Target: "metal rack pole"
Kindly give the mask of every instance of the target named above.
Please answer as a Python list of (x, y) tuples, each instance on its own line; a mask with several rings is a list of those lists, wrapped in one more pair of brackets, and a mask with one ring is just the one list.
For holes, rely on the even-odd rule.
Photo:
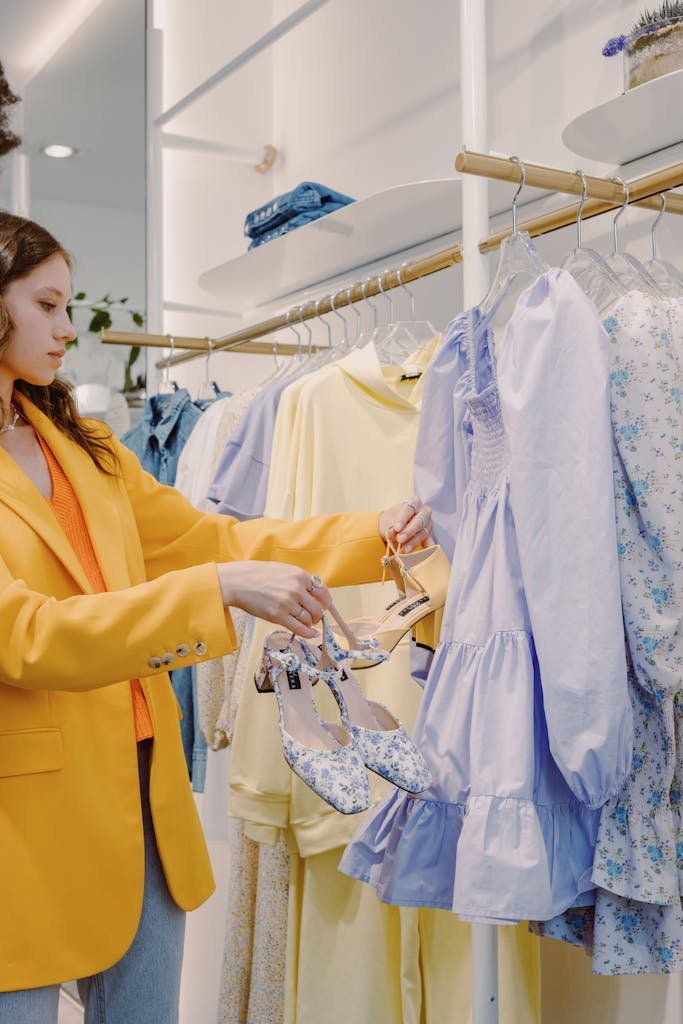
[[(486, 5), (479, 0), (460, 0), (461, 100), (461, 132), (464, 145), (483, 150), (488, 148), (487, 131), (486, 24), (485, 17)], [(471, 308), (481, 301), (489, 286), (488, 258), (479, 251), (479, 241), (489, 232), (488, 199), (488, 181), (484, 178), (467, 175), (463, 181), (463, 202), (464, 308)], [(473, 923), (471, 927), (471, 952), (472, 1024), (498, 1024), (499, 1017), (498, 978), (498, 937), (496, 925)]]

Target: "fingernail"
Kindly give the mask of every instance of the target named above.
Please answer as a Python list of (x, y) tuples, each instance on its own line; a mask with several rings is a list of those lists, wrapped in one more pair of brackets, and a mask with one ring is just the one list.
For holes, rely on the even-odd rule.
[(407, 545), (406, 545), (404, 550), (407, 552), (409, 552), (413, 549), (413, 545), (409, 544)]
[(404, 533), (400, 533), (402, 534), (399, 534), (397, 539), (401, 542), (403, 543), (406, 539), (406, 534)]

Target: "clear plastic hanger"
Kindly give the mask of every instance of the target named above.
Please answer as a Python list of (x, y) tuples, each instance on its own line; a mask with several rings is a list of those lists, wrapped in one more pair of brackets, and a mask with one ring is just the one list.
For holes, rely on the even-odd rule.
[(410, 331), (411, 324), (396, 321), (394, 313), (394, 302), (383, 286), (383, 278), (391, 271), (385, 270), (383, 274), (377, 277), (378, 288), (389, 305), (389, 321), (384, 327), (373, 333), (370, 340), (374, 344), (380, 363), (384, 365), (390, 365), (403, 366), (420, 347), (420, 343)]
[(214, 343), (213, 339), (206, 337), (207, 347), (207, 353), (205, 363), (205, 377), (200, 386), (197, 401), (211, 401), (217, 398), (221, 392), (219, 387), (215, 380), (210, 378), (210, 364)]
[(158, 394), (172, 394), (178, 392), (178, 385), (176, 381), (170, 379), (170, 365), (175, 353), (175, 343), (173, 335), (167, 335), (170, 351), (164, 367), (163, 376), (158, 388)]
[(626, 291), (637, 290), (658, 298), (663, 298), (664, 294), (642, 263), (630, 254), (619, 251), (618, 236), (618, 223), (629, 202), (629, 187), (622, 178), (616, 176), (611, 179), (620, 183), (624, 191), (624, 202), (616, 214), (613, 221), (613, 251), (607, 258), (606, 262), (616, 275), (621, 285)]
[(403, 273), (409, 265), (407, 261), (402, 264), (398, 274), (399, 286), (409, 295), (411, 313), (410, 328), (410, 333), (420, 345), (425, 345), (432, 341), (437, 333), (435, 328), (431, 322), (427, 320), (416, 321), (415, 308), (415, 297), (413, 293), (402, 278)]
[(528, 232), (518, 232), (517, 227), (517, 202), (526, 180), (525, 164), (518, 157), (510, 157), (515, 162), (520, 164), (520, 184), (512, 200), (512, 233), (503, 240), (494, 279), (488, 292), (480, 304), (480, 311), (489, 322), (492, 334), (491, 347), (493, 352), (493, 341), (497, 332), (501, 334), (511, 316), (518, 299), (522, 292), (549, 269), (541, 257)]
[(601, 316), (605, 316), (625, 291), (616, 275), (602, 256), (595, 250), (583, 246), (581, 233), (582, 215), (587, 196), (586, 175), (582, 169), (578, 169), (574, 172), (582, 178), (582, 193), (578, 208), (576, 225), (577, 235), (577, 246), (562, 263), (562, 268), (571, 274), (585, 293), (593, 302)]
[(661, 201), (661, 207), (651, 227), (652, 259), (645, 264), (647, 270), (655, 280), (661, 289), (667, 296), (675, 298), (683, 297), (683, 275), (673, 264), (657, 258), (656, 230), (666, 210), (666, 194), (662, 193), (660, 197)]

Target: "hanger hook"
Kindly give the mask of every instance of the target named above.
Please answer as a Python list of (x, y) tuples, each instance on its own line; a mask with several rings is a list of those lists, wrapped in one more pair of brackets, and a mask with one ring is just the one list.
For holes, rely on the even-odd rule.
[(581, 169), (577, 169), (574, 173), (580, 176), (582, 184), (582, 192), (578, 207), (576, 227), (577, 229), (577, 248), (581, 249), (581, 220), (583, 211), (587, 196), (587, 185), (585, 172)]
[(296, 307), (297, 314), (298, 312), (300, 322), (302, 326), (306, 331), (308, 336), (308, 356), (310, 357), (312, 353), (312, 331), (303, 315), (303, 307), (300, 305)]
[(378, 326), (378, 312), (376, 303), (371, 302), (366, 293), (366, 286), (373, 280), (370, 276), (362, 282), (361, 289), (363, 298), (370, 307), (373, 313), (374, 327), (376, 330)]
[(619, 183), (622, 187), (624, 191), (624, 200), (620, 208), (616, 214), (613, 221), (613, 251), (615, 254), (619, 251), (618, 246), (618, 232), (617, 228), (618, 222), (627, 206), (629, 202), (630, 194), (629, 188), (624, 179), (618, 176), (614, 176), (609, 179)]
[(387, 301), (389, 304), (389, 323), (395, 323), (394, 314), (394, 306), (392, 298), (386, 294), (386, 290), (383, 286), (383, 277), (391, 271), (387, 269), (376, 278), (379, 289), (382, 295)]
[(656, 239), (655, 232), (666, 210), (666, 193), (661, 193), (660, 197), (661, 201), (661, 207), (651, 227), (652, 253), (652, 259), (657, 260), (656, 249)]
[(330, 301), (331, 311), (342, 321), (344, 328), (344, 332), (342, 340), (345, 341), (348, 328), (347, 322), (345, 318), (339, 313), (334, 304), (334, 301), (339, 294), (341, 293), (342, 289), (340, 289), (336, 292), (330, 296)]
[(296, 358), (300, 361), (302, 350), (302, 341), (301, 336), (294, 325), (291, 322), (291, 314), (295, 310), (291, 309), (287, 311), (286, 316), (287, 327), (294, 333), (297, 339), (297, 347)]
[(207, 344), (207, 353), (205, 363), (205, 381), (209, 383), (210, 377), (210, 362), (214, 344), (214, 340), (207, 336), (205, 340)]
[(407, 261), (402, 264), (400, 269), (398, 272), (398, 278), (400, 286), (406, 291), (409, 296), (411, 305), (411, 319), (414, 324), (416, 320), (415, 309), (415, 299), (414, 295), (407, 286), (402, 279), (402, 273), (409, 265)]
[(517, 234), (517, 202), (520, 194), (525, 186), (526, 180), (526, 172), (524, 163), (518, 156), (510, 156), (511, 161), (519, 164), (520, 168), (520, 183), (512, 201), (512, 233)]
[(330, 325), (324, 318), (320, 312), (320, 306), (323, 299), (322, 297), (314, 302), (315, 315), (321, 320), (325, 327), (328, 335), (328, 348), (332, 348), (332, 333)]
[(347, 297), (349, 307), (356, 317), (356, 323), (355, 340), (358, 340), (360, 333), (361, 315), (354, 302), (352, 296), (354, 286), (353, 284), (345, 289), (345, 293)]

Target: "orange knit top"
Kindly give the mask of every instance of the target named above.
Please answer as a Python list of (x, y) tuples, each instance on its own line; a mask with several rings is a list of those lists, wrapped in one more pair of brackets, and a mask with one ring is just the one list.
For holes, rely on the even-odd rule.
[[(80, 504), (71, 484), (54, 455), (41, 436), (36, 434), (47, 462), (52, 482), (53, 495), (51, 499), (47, 499), (57, 519), (79, 560), (95, 593), (105, 592), (107, 588), (100, 569)], [(136, 740), (148, 739), (154, 736), (153, 725), (149, 710), (139, 679), (130, 680)]]

